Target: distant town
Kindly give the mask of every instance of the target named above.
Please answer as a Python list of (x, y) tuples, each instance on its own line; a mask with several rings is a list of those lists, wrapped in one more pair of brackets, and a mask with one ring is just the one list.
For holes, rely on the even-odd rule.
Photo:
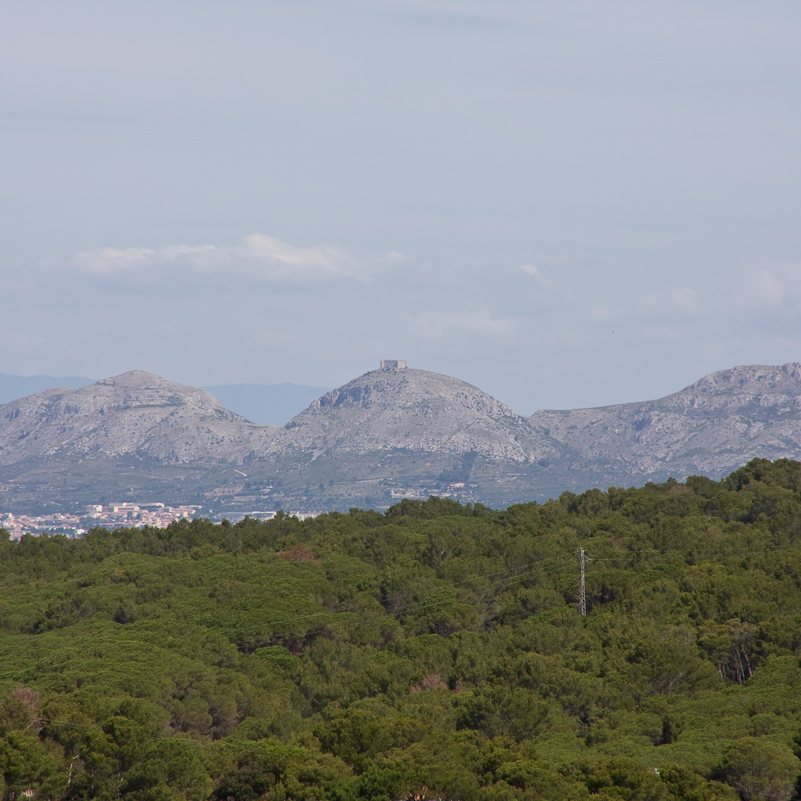
[[(120, 528), (141, 528), (148, 527), (165, 528), (176, 520), (202, 518), (215, 519), (210, 509), (204, 514), (200, 505), (171, 507), (160, 502), (146, 503), (127, 502), (107, 505), (95, 504), (86, 506), (82, 514), (55, 513), (46, 515), (34, 516), (0, 512), (0, 529), (5, 529), (13, 540), (28, 534), (36, 536), (60, 534), (72, 538), (81, 536), (93, 528), (115, 529)], [(247, 517), (263, 521), (272, 519), (278, 511), (254, 511), (225, 516), (233, 524)], [(289, 511), (288, 515), (302, 520), (319, 515), (317, 511)]]
[[(225, 519), (234, 524), (247, 517), (263, 521), (270, 520), (277, 514), (276, 510), (266, 511), (262, 510), (215, 513), (212, 508), (199, 505), (191, 505), (171, 507), (161, 502), (126, 502), (114, 504), (91, 504), (85, 507), (82, 513), (68, 513), (62, 512), (39, 515), (26, 515), (0, 511), (0, 529), (5, 529), (14, 541), (27, 534), (36, 536), (57, 534), (72, 538), (81, 536), (93, 528), (115, 529), (120, 528), (142, 528), (147, 527), (165, 528), (173, 522), (182, 519), (207, 518), (218, 523)], [(398, 501), (404, 498), (423, 500), (433, 493), (443, 497), (458, 497), (465, 486), (465, 482), (455, 482), (442, 489), (423, 490), (412, 488), (393, 488), (390, 493), (393, 500)], [(302, 520), (318, 516), (322, 511), (306, 511), (294, 510), (284, 513)]]

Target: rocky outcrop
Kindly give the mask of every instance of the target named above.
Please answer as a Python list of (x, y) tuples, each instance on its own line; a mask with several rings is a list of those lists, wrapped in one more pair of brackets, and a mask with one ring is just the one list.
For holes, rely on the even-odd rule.
[(715, 373), (661, 400), (589, 409), (538, 412), (526, 419), (475, 387), (457, 379), (422, 370), (389, 368), (369, 372), (322, 396), (282, 428), (255, 425), (224, 408), (211, 394), (137, 370), (78, 389), (54, 389), (0, 406), (0, 509), (35, 508), (47, 503), (68, 504), (149, 498), (173, 503), (192, 502), (243, 510), (277, 508), (346, 509), (352, 506), (386, 506), (401, 497), (446, 494), (463, 501), (479, 501), (495, 506), (556, 496), (566, 489), (580, 491), (593, 486), (630, 485), (699, 473), (716, 479), (754, 458), (801, 458), (801, 364), (780, 367), (746, 366)]
[(490, 459), (521, 463), (556, 457), (560, 450), (546, 435), (532, 429), (528, 423), (504, 404), (466, 382), (436, 373), (414, 369), (383, 369), (369, 372), (320, 398), (286, 425), (292, 446), (319, 454), (337, 452), (356, 456), (378, 451), (402, 449), (431, 454), (455, 454), (474, 453)]
[(53, 389), (0, 406), (0, 466), (38, 459), (110, 459), (130, 455), (166, 463), (178, 464), (194, 462), (208, 458), (241, 461), (243, 454), (269, 440), (270, 434), (277, 435), (281, 429), (255, 426), (224, 408), (211, 394), (197, 388), (175, 384), (156, 375), (142, 371), (133, 371), (78, 389)]
[(58, 498), (63, 501), (134, 497), (144, 492), (163, 499), (229, 499), (258, 508), (281, 503), (309, 508), (388, 503), (405, 494), (445, 492), (454, 484), (466, 498), (480, 495), (500, 504), (517, 499), (521, 490), (509, 487), (551, 460), (558, 460), (560, 448), (503, 404), (464, 381), (421, 370), (374, 370), (321, 397), (283, 428), (255, 425), (225, 409), (213, 396), (201, 390), (176, 384), (149, 373), (136, 370), (77, 390), (55, 389), (0, 406), (0, 504), (24, 497), (29, 505), (37, 499)]
[(678, 392), (658, 400), (568, 411), (539, 411), (527, 418), (533, 427), (556, 440), (571, 451), (571, 470), (580, 471), (591, 483), (602, 486), (607, 482), (630, 485), (673, 477), (680, 479), (692, 474), (720, 478), (755, 457), (771, 459), (801, 457), (801, 363), (790, 363), (779, 367), (757, 365), (737, 367), (709, 375)]

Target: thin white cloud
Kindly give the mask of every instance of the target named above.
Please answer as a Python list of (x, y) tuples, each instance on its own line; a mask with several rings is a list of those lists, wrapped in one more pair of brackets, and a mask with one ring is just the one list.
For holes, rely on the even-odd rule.
[(478, 309), (467, 311), (426, 311), (408, 318), (408, 325), (416, 336), (441, 340), (451, 338), (456, 341), (467, 336), (480, 335), (484, 336), (503, 337), (513, 333), (516, 328), (516, 322), (513, 318), (496, 316), (490, 309)]
[(231, 247), (174, 245), (158, 248), (103, 248), (77, 254), (66, 267), (87, 275), (99, 277), (136, 277), (152, 280), (167, 273), (194, 274), (201, 276), (214, 276), (237, 277), (266, 282), (307, 282), (355, 276), (359, 268), (345, 252), (333, 246), (299, 247), (260, 233), (254, 233), (244, 238), (243, 244)]
[[(554, 278), (540, 267), (529, 262), (507, 267), (505, 272), (509, 275), (517, 275), (518, 279), (522, 281), (521, 288), (526, 285), (534, 289), (534, 293), (526, 293), (529, 298), (547, 298), (549, 302), (573, 304), (581, 297), (582, 285), (563, 273), (559, 274)], [(527, 277), (520, 279), (520, 273)]]
[(245, 246), (232, 249), (234, 257), (238, 256), (244, 259), (251, 258), (261, 263), (295, 271), (308, 271), (316, 273), (324, 272), (330, 275), (352, 275), (355, 271), (355, 265), (341, 250), (332, 246), (301, 248), (282, 242), (276, 238), (256, 233), (245, 238)]
[(660, 320), (693, 317), (700, 313), (701, 307), (695, 290), (688, 287), (679, 287), (665, 290), (658, 290), (647, 295), (633, 298), (628, 303), (612, 302), (602, 298), (589, 306), (588, 319), (591, 324), (604, 325), (617, 321), (623, 324), (640, 324), (644, 321)]
[(606, 323), (616, 319), (622, 314), (619, 308), (613, 306), (602, 304), (596, 304), (590, 307), (589, 318), (591, 323)]
[(644, 297), (640, 302), (637, 309), (639, 315), (649, 319), (667, 317), (673, 318), (677, 316), (691, 316), (701, 311), (696, 292), (688, 287), (678, 287), (665, 290), (659, 290)]
[(533, 277), (543, 286), (548, 286), (552, 283), (549, 280), (537, 266), (530, 264), (523, 264), (518, 267), (524, 273)]
[(731, 289), (725, 297), (729, 308), (738, 314), (758, 315), (763, 314), (774, 315), (780, 312), (794, 314), (801, 312), (801, 262), (781, 262), (761, 266), (734, 276)]

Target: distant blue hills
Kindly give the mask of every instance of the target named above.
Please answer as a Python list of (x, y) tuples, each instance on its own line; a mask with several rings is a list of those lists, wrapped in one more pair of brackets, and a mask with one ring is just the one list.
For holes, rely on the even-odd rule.
[(290, 383), (268, 385), (260, 384), (238, 384), (201, 387), (217, 398), (227, 408), (256, 424), (282, 426), (306, 408), (316, 399), (328, 392), (330, 388), (301, 385)]
[[(227, 408), (256, 424), (282, 426), (319, 397), (329, 391), (329, 388), (284, 383), (270, 385), (245, 383), (202, 387), (213, 395)], [(51, 388), (60, 387), (75, 389), (95, 383), (96, 379), (81, 377), (56, 377), (44, 375), (19, 376), (0, 373), (0, 405), (24, 397), (38, 393)]]
[(0, 404), (2, 404), (56, 387), (63, 387), (75, 389), (95, 383), (96, 379), (81, 377), (54, 377), (45, 375), (19, 376), (0, 373)]

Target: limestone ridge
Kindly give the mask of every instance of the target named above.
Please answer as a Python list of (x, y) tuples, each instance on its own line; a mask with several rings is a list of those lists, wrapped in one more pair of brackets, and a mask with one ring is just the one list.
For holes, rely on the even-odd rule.
[(225, 408), (210, 393), (137, 370), (78, 389), (53, 389), (0, 406), (0, 509), (21, 511), (55, 505), (149, 499), (175, 504), (189, 502), (234, 512), (261, 509), (346, 509), (352, 506), (386, 506), (400, 498), (444, 494), (465, 501), (479, 501), (498, 507), (529, 500), (543, 500), (569, 490), (637, 484), (698, 473), (717, 479), (753, 458), (801, 458), (801, 364), (738, 367), (707, 376), (681, 391), (658, 400), (589, 409), (538, 412), (526, 419), (516, 415), (509, 407), (463, 381), (391, 361), (320, 397), (282, 428), (255, 425)]
[(571, 470), (580, 470), (594, 483), (603, 486), (604, 482), (632, 484), (650, 479), (663, 480), (669, 476), (681, 479), (693, 473), (718, 478), (754, 458), (801, 458), (801, 363), (790, 363), (782, 366), (741, 366), (708, 375), (682, 390), (658, 400), (568, 411), (539, 411), (527, 418), (534, 428), (550, 436), (573, 452)]
[(559, 456), (560, 447), (494, 398), (462, 381), (426, 371), (406, 369), (404, 362), (392, 361), (321, 397), (283, 428), (255, 425), (226, 409), (204, 390), (178, 385), (147, 372), (134, 371), (79, 389), (54, 389), (0, 406), (0, 504), (16, 503), (34, 507), (46, 502), (99, 502), (148, 496), (163, 500), (226, 503), (272, 508), (276, 503), (305, 508), (333, 508), (390, 503), (394, 497), (447, 491), (450, 484), (500, 505), (520, 497), (519, 475), (543, 470), (542, 464)]
[(287, 424), (293, 446), (319, 453), (336, 451), (356, 455), (395, 449), (403, 449), (432, 454), (461, 454), (470, 452), (491, 459), (525, 463), (555, 456), (560, 452), (548, 436), (532, 429), (525, 419), (515, 414), (509, 407), (473, 386), (458, 379), (418, 369), (382, 369), (369, 372), (337, 389), (325, 394)]
[(28, 460), (62, 458), (110, 459), (131, 454), (166, 463), (185, 463), (207, 458), (237, 460), (243, 448), (248, 447), (254, 426), (225, 408), (210, 394), (197, 388), (179, 385), (145, 371), (133, 371), (78, 389), (53, 389), (0, 406), (0, 466)]

